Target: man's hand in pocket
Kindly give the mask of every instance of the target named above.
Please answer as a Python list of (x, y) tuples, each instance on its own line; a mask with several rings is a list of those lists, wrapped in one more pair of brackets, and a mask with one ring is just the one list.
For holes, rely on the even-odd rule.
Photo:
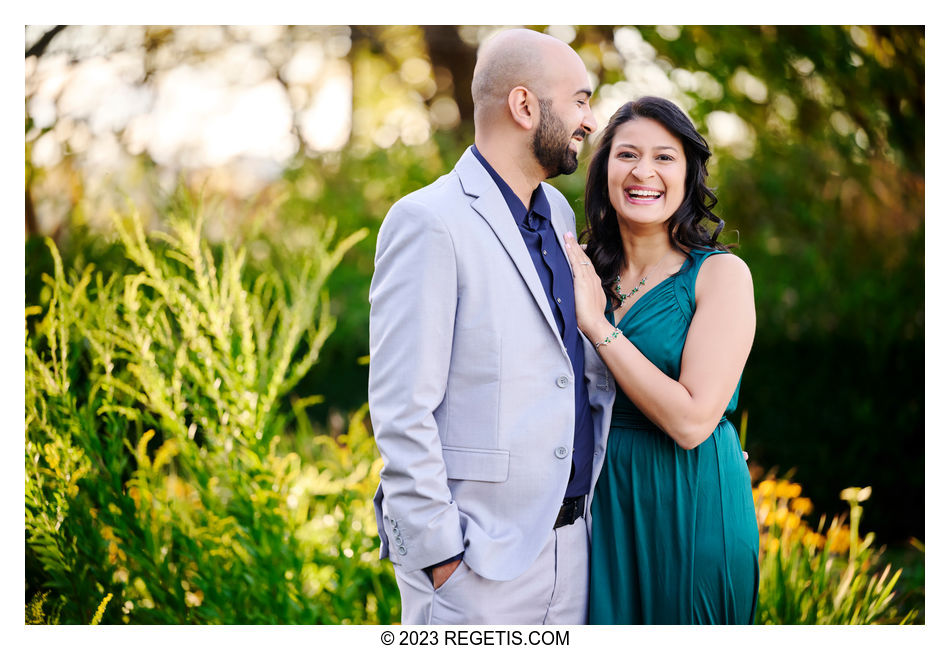
[(433, 586), (436, 590), (443, 585), (450, 577), (461, 562), (461, 560), (457, 560), (432, 569), (432, 580)]

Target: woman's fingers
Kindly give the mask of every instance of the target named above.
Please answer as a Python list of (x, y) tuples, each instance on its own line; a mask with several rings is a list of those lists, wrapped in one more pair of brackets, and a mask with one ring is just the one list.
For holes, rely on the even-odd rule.
[(564, 237), (565, 247), (574, 278), (575, 308), (578, 324), (583, 332), (587, 332), (586, 326), (595, 323), (599, 318), (603, 319), (606, 297), (601, 286), (600, 280), (586, 253), (578, 244), (572, 233), (566, 233)]
[(573, 252), (575, 241), (573, 236), (570, 232), (566, 232), (563, 236), (568, 259), (569, 263), (573, 266), (574, 260), (574, 250)]
[(591, 263), (584, 250), (577, 242), (573, 234), (568, 232), (564, 235), (565, 245), (568, 255), (568, 259), (572, 268), (572, 272), (576, 275), (579, 270), (584, 270), (585, 267), (592, 269)]
[(577, 268), (578, 264), (576, 258), (576, 251), (579, 247), (576, 245), (576, 241), (572, 233), (569, 232), (564, 234), (565, 249), (567, 254), (567, 258), (573, 275), (576, 277), (578, 270)]
[(573, 234), (569, 232), (564, 235), (565, 245), (568, 254), (568, 258), (571, 265), (573, 267), (583, 266), (585, 262), (589, 263), (585, 253), (577, 243)]

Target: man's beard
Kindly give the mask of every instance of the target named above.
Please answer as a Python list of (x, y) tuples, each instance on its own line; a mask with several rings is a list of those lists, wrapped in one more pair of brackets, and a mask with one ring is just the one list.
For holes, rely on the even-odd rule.
[(586, 136), (586, 132), (581, 129), (566, 137), (564, 125), (551, 109), (551, 100), (539, 99), (540, 111), (540, 121), (533, 140), (533, 152), (537, 160), (550, 178), (563, 174), (569, 175), (577, 169), (578, 165), (577, 153), (569, 147), (571, 139), (574, 135)]

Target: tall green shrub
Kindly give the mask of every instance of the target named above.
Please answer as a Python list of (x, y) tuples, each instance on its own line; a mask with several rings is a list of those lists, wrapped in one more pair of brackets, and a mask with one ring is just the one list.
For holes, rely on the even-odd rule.
[[(347, 432), (333, 438), (310, 430), (300, 436), (301, 413), (290, 408), (292, 388), (318, 360), (320, 349), (335, 326), (324, 284), (347, 250), (366, 234), (362, 230), (337, 242), (331, 226), (302, 254), (252, 267), (245, 248), (222, 245), (216, 254), (202, 237), (201, 217), (170, 216), (168, 232), (147, 237), (136, 214), (114, 221), (133, 271), (113, 274), (93, 267), (65, 270), (56, 247), (48, 241), (54, 272), (45, 276), (39, 304), (26, 307), (26, 508), (28, 619), (78, 623), (286, 623), (391, 622), (399, 610), (391, 573), (375, 560), (371, 500), (380, 465), (364, 423), (365, 410), (353, 414)], [(302, 441), (320, 451), (294, 449), (290, 441)]]

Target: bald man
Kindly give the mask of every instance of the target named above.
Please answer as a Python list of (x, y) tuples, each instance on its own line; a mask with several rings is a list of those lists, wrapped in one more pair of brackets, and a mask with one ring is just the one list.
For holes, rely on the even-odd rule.
[(591, 86), (584, 63), (566, 43), (531, 30), (507, 30), (481, 47), (474, 73), (475, 141), (450, 173), (395, 203), (380, 227), (371, 291), (369, 405), (376, 441), (384, 462), (375, 501), (382, 556), (392, 560), (401, 594), (403, 624), (585, 624), (588, 598), (589, 496), (603, 459), (605, 436), (614, 393), (613, 381), (590, 344), (577, 330), (571, 273), (562, 245), (564, 232), (575, 232), (574, 212), (562, 195), (542, 180), (576, 171), (579, 145), (597, 127), (589, 106)]

